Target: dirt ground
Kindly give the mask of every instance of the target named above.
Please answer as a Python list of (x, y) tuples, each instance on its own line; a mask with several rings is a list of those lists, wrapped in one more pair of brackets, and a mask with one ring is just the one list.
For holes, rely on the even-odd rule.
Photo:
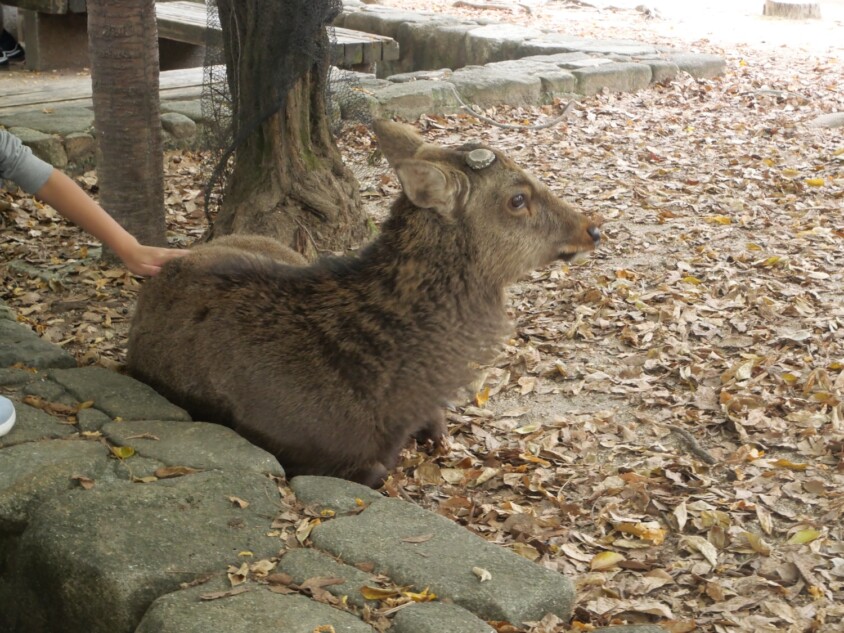
[[(721, 54), (727, 61), (726, 76), (709, 82), (686, 77), (636, 94), (600, 95), (580, 101), (567, 124), (535, 132), (502, 130), (467, 115), (424, 117), (416, 124), (430, 140), (447, 143), (479, 139), (506, 150), (562, 196), (604, 219), (604, 241), (595, 256), (579, 266), (554, 265), (534, 273), (510, 292), (514, 331), (469, 402), (450, 409), (450, 451), (437, 457), (410, 449), (385, 490), (449, 516), (482, 536), (575, 579), (580, 595), (572, 623), (548, 618), (525, 629), (537, 633), (580, 631), (611, 623), (657, 622), (671, 632), (838, 632), (844, 613), (844, 268), (844, 139), (840, 130), (808, 126), (818, 115), (844, 111), (844, 1), (822, 2), (824, 20), (791, 22), (761, 17), (762, 1), (644, 2), (651, 14), (635, 9), (639, 2), (501, 2), (507, 7), (476, 9), (447, 2), (385, 0), (385, 4), (529, 24), (577, 35), (634, 39), (681, 49)], [(95, 244), (33, 200), (3, 192), (0, 197), (2, 259), (2, 296), (39, 334), (70, 349), (81, 362), (119, 368), (124, 356), (126, 331), (139, 280), (86, 258)], [(177, 152), (167, 159), (168, 221), (173, 243), (188, 244), (203, 232), (198, 155)], [(487, 109), (486, 115), (507, 123), (542, 122), (560, 111), (555, 107)], [(375, 218), (384, 215), (395, 183), (364, 182), (364, 198)], [(345, 149), (350, 157), (367, 155), (368, 133), (362, 132)], [(94, 186), (95, 173), (81, 179)], [(499, 631), (523, 630), (496, 624)]]

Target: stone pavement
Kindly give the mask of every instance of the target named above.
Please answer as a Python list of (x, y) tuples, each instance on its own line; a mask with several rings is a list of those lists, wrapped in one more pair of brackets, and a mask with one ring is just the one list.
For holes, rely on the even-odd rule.
[[(630, 40), (598, 40), (554, 33), (482, 19), (468, 20), (432, 13), (416, 13), (347, 0), (335, 25), (390, 37), (400, 42), (400, 60), (380, 63), (376, 75), (334, 69), (336, 115), (347, 118), (395, 116), (413, 120), (424, 114), (459, 112), (463, 103), (484, 108), (496, 105), (538, 105), (596, 94), (602, 91), (631, 92), (674, 79), (683, 72), (702, 79), (716, 78), (725, 71), (725, 61), (718, 56), (666, 49)], [(78, 106), (46, 108), (0, 115), (0, 124), (20, 136), (33, 151), (56, 167), (74, 170), (90, 167), (94, 163), (93, 109)], [(204, 123), (198, 87), (192, 98), (162, 99), (162, 125), (166, 147), (185, 147), (198, 142), (197, 126)]]
[[(296, 477), (288, 483), (276, 459), (223, 426), (191, 420), (185, 412), (135, 380), (100, 367), (76, 367), (72, 357), (16, 321), (13, 312), (0, 303), (0, 392), (14, 401), (19, 417), (15, 427), (0, 443), (0, 630), (24, 633), (182, 633), (224, 630), (228, 633), (372, 632), (388, 626), (392, 633), (494, 633), (490, 621), (520, 624), (553, 614), (567, 622), (576, 599), (572, 580), (486, 541), (442, 516), (349, 482), (325, 477)], [(385, 616), (375, 616), (377, 594), (360, 592), (366, 586), (374, 592), (395, 586), (436, 600), (409, 603)], [(600, 628), (615, 633), (660, 633), (658, 625)]]

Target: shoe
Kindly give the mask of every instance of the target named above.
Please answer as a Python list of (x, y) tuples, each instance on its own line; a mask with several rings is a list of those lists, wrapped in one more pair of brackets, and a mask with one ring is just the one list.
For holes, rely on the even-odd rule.
[(25, 60), (25, 52), (16, 39), (10, 34), (4, 30), (0, 34), (0, 49), (8, 62), (21, 62)]
[(11, 431), (14, 426), (16, 418), (16, 412), (12, 401), (3, 396), (0, 396), (0, 436), (4, 436)]
[(4, 69), (8, 68), (9, 64), (9, 60), (5, 54), (1, 49), (0, 51), (0, 69)]
[(11, 50), (4, 50), (2, 51), (4, 55), (9, 62), (21, 62), (25, 61), (25, 51), (17, 42)]

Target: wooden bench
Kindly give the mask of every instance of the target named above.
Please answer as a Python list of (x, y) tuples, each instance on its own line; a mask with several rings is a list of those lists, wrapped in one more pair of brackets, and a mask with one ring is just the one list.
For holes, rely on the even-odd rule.
[(21, 27), (20, 38), (25, 43), (27, 68), (34, 70), (44, 70), (85, 67), (90, 65), (88, 54), (86, 0), (3, 0), (1, 4), (17, 7)]
[[(52, 110), (70, 106), (92, 108), (92, 88), (90, 76), (77, 74), (62, 76), (49, 73), (34, 75), (24, 81), (18, 81), (0, 77), (0, 124), (4, 124), (4, 116), (35, 111), (43, 112), (47, 117)], [(202, 67), (161, 71), (159, 79), (160, 97), (163, 102), (169, 100), (195, 100), (201, 97), (204, 79)]]
[[(87, 0), (3, 0), (1, 4), (17, 7), (22, 27), (21, 37), (26, 48), (27, 68), (37, 71), (90, 66), (87, 41)], [(222, 33), (219, 28), (209, 30), (205, 3), (180, 0), (156, 2), (156, 14), (160, 40), (192, 45), (221, 44)], [(389, 37), (335, 27), (331, 62), (338, 66), (366, 70), (379, 61), (393, 61), (399, 58), (398, 42)], [(199, 59), (194, 54), (192, 63)]]
[[(222, 33), (219, 27), (209, 29), (205, 4), (181, 0), (172, 2), (156, 2), (156, 14), (160, 38), (196, 45), (210, 44), (216, 46), (222, 46)], [(399, 58), (399, 43), (389, 37), (335, 27), (332, 51), (332, 63), (338, 66), (361, 70), (380, 61), (393, 61)]]

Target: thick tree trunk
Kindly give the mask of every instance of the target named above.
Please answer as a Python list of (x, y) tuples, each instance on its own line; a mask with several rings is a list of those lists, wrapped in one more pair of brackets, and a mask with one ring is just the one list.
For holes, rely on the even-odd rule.
[(233, 169), (213, 234), (256, 233), (274, 237), (312, 259), (319, 251), (341, 251), (359, 243), (368, 233), (355, 177), (344, 164), (330, 133), (325, 97), (329, 58), (329, 44), (324, 25), (333, 18), (331, 1), (287, 0), (281, 2), (218, 0), (218, 7), (225, 45), (226, 64), (231, 95), (236, 140), (242, 140), (235, 153)]
[(101, 204), (125, 228), (141, 242), (152, 245), (166, 245), (164, 211), (163, 154), (159, 108), (159, 65), (154, 0), (88, 0), (88, 25), (95, 123), (98, 145), (97, 169)]
[(763, 15), (781, 17), (791, 19), (821, 19), (820, 3), (812, 3), (784, 0), (766, 0), (763, 11)]

